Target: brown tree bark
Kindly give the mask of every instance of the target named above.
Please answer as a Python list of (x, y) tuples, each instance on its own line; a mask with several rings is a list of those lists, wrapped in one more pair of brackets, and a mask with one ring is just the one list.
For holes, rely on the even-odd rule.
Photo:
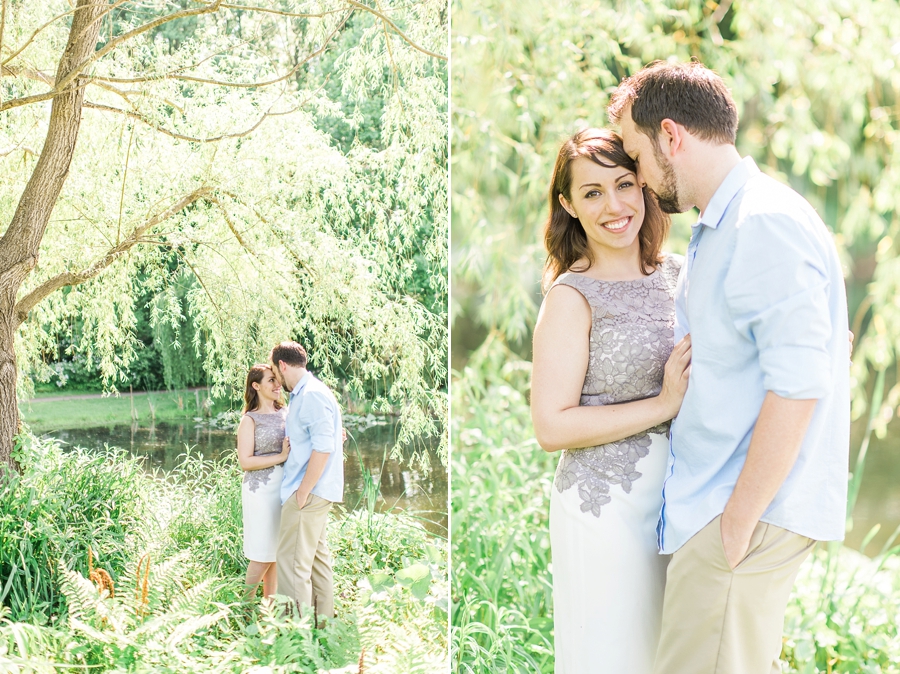
[[(17, 294), (23, 282), (37, 263), (40, 245), (50, 217), (66, 179), (77, 142), (85, 93), (85, 77), (79, 73), (53, 99), (48, 130), (44, 146), (34, 171), (24, 190), (8, 228), (0, 241), (0, 463), (15, 467), (11, 456), (14, 438), (20, 427), (16, 395), (17, 370), (15, 352), (15, 333), (27, 315), (16, 311)], [(70, 77), (74, 69), (80, 68), (96, 49), (101, 23), (99, 19), (108, 6), (107, 0), (78, 0), (65, 50), (59, 62), (55, 79), (58, 83)]]

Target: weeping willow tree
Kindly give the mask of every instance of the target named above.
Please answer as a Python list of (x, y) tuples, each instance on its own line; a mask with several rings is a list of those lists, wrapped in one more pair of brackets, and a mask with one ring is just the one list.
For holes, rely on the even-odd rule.
[[(2, 0), (0, 19), (0, 223), (6, 223), (0, 243), (0, 462), (9, 464), (19, 421), (17, 399), (46, 368), (43, 356), (79, 321), (71, 349), (97, 364), (106, 386), (112, 390), (135, 356), (135, 299), (152, 292), (151, 321), (177, 328), (189, 310), (210, 382), (218, 393), (241, 381), (247, 365), (264, 357), (274, 342), (302, 337), (320, 374), (333, 382), (340, 371), (353, 392), (377, 391), (377, 403), (401, 408), (401, 443), (442, 430), (446, 413), (446, 302), (427, 303), (407, 290), (414, 274), (429, 273), (439, 298), (446, 297), (447, 124), (446, 47), (447, 8), (441, 1), (364, 3), (353, 0), (261, 0), (250, 5), (212, 1), (54, 0), (42, 3)], [(361, 113), (328, 95), (324, 83), (339, 83), (344, 100), (383, 99), (379, 144), (352, 142), (342, 149), (319, 126), (324, 115), (359, 129)], [(334, 54), (335, 44), (352, 23), (360, 37)], [(182, 273), (194, 279), (182, 303)]]
[[(655, 59), (699, 60), (722, 75), (738, 103), (740, 122), (737, 145), (742, 155), (752, 155), (763, 170), (794, 187), (813, 204), (833, 233), (845, 267), (856, 346), (854, 361), (854, 414), (859, 417), (873, 399), (872, 421), (881, 432), (900, 402), (900, 385), (874, 394), (880, 373), (896, 368), (900, 343), (900, 67), (900, 6), (893, 0), (797, 0), (788, 4), (759, 0), (606, 0), (602, 2), (528, 3), (458, 0), (453, 8), (453, 190), (452, 209), (454, 361), (457, 367), (480, 345), (508, 345), (528, 358), (530, 334), (540, 301), (539, 278), (544, 255), (540, 232), (546, 212), (546, 188), (559, 143), (582, 127), (607, 125), (605, 110), (610, 94), (621, 80)], [(696, 212), (675, 217), (669, 248), (683, 252)]]

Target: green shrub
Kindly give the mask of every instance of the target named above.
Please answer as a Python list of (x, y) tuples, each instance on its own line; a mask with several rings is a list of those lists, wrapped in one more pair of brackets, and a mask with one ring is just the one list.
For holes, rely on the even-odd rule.
[[(243, 599), (246, 560), (242, 557), (240, 471), (233, 456), (213, 462), (187, 452), (176, 469), (164, 477), (146, 472), (139, 461), (118, 450), (62, 451), (56, 443), (25, 437), (18, 457), (25, 469), (21, 477), (10, 477), (0, 499), (0, 582), (5, 598), (0, 606), (0, 671), (53, 672), (60, 666), (89, 667), (93, 671), (138, 672), (244, 672), (266, 667), (272, 672), (356, 671), (361, 658), (366, 672), (446, 672), (447, 564), (445, 542), (432, 537), (411, 516), (337, 512), (329, 528), (335, 564), (337, 618), (317, 630), (308, 618), (295, 615), (288, 604), (261, 604)], [(113, 588), (100, 579), (101, 571), (108, 572)]]

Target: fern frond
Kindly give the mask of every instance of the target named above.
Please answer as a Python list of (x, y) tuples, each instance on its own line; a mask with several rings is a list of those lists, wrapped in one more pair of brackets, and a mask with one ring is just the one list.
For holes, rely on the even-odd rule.
[(83, 620), (95, 618), (100, 597), (97, 588), (87, 579), (78, 572), (69, 570), (59, 561), (60, 583), (60, 589), (66, 600), (69, 618)]
[(211, 602), (217, 588), (217, 584), (211, 579), (207, 579), (199, 584), (184, 591), (180, 595), (173, 597), (168, 610), (195, 615), (204, 613)]

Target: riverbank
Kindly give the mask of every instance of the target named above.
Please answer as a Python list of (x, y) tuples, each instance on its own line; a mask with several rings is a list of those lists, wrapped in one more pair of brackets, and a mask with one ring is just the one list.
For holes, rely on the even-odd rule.
[(246, 562), (241, 553), (240, 470), (233, 458), (212, 462), (193, 455), (185, 458), (172, 479), (161, 480), (146, 473), (138, 461), (120, 450), (61, 450), (57, 444), (25, 436), (18, 458), (25, 471), (0, 496), (0, 671), (55, 672), (61, 667), (89, 668), (93, 671), (150, 671), (242, 672), (258, 668), (273, 672), (403, 672), (442, 673), (447, 671), (447, 577), (446, 544), (410, 517), (360, 511), (333, 518), (329, 526), (338, 616), (323, 629), (314, 629), (309, 618), (290, 617), (281, 608), (263, 609), (257, 601), (244, 602), (242, 583)]
[(191, 390), (124, 393), (117, 395), (84, 394), (80, 395), (59, 395), (41, 394), (29, 400), (19, 403), (20, 415), (31, 431), (38, 434), (51, 430), (122, 424), (126, 424), (135, 421), (139, 423), (212, 417), (233, 407), (226, 401), (210, 398), (207, 389), (189, 389)]
[[(31, 431), (38, 435), (58, 429), (71, 429), (136, 423), (144, 425), (157, 421), (205, 420), (214, 418), (226, 412), (233, 412), (237, 424), (237, 415), (242, 406), (242, 400), (211, 397), (207, 388), (197, 388), (172, 391), (162, 391), (120, 392), (116, 395), (108, 395), (77, 392), (41, 393), (28, 400), (19, 402), (20, 417)], [(373, 409), (372, 402), (344, 396), (341, 402), (346, 418), (371, 416)]]

